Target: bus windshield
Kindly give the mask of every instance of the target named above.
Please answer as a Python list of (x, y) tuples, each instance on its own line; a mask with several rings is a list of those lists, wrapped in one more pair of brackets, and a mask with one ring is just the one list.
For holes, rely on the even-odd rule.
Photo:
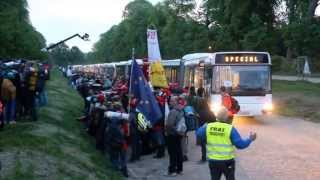
[(231, 87), (231, 94), (238, 96), (256, 96), (265, 95), (266, 93), (270, 93), (271, 89), (270, 68), (269, 66), (215, 66), (213, 69), (213, 88), (214, 93), (220, 92), (220, 87), (222, 86)]

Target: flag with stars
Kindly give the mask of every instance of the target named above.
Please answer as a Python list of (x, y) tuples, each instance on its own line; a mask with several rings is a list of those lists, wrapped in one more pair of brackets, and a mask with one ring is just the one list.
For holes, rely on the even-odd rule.
[(133, 60), (132, 63), (132, 72), (130, 80), (131, 85), (131, 89), (130, 91), (133, 96), (138, 99), (138, 104), (137, 108), (151, 123), (153, 125), (159, 121), (161, 119), (162, 115), (160, 108), (152, 91), (148, 83), (145, 78), (141, 69), (135, 60)]

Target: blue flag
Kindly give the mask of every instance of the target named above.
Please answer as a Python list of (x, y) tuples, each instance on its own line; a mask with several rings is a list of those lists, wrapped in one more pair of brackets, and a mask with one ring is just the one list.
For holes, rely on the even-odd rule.
[(130, 80), (131, 85), (131, 89), (130, 91), (133, 96), (138, 99), (138, 104), (137, 108), (146, 118), (146, 119), (150, 121), (153, 126), (156, 123), (161, 119), (162, 115), (159, 105), (148, 83), (145, 78), (141, 69), (135, 60), (133, 60), (132, 63), (132, 72)]

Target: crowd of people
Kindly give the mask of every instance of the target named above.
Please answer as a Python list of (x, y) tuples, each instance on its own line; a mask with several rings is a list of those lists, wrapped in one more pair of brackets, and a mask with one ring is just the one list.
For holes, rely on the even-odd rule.
[[(165, 157), (166, 149), (169, 157), (168, 176), (176, 176), (183, 173), (183, 163), (188, 161), (188, 137), (192, 131), (196, 130), (197, 139), (197, 143), (201, 148), (201, 157), (199, 157), (199, 162), (205, 162), (209, 161), (209, 166), (211, 171), (212, 179), (220, 179), (220, 175), (224, 173), (228, 180), (234, 178), (234, 161), (233, 146), (242, 149), (248, 147), (251, 142), (255, 139), (256, 135), (252, 133), (248, 139), (242, 139), (237, 130), (231, 126), (233, 116), (239, 109), (238, 104), (234, 105), (234, 100), (227, 92), (225, 87), (221, 87), (222, 97), (222, 104), (224, 107), (216, 116), (210, 109), (204, 96), (204, 91), (200, 88), (196, 91), (194, 87), (190, 87), (182, 89), (176, 84), (172, 84), (167, 88), (154, 88), (153, 91), (160, 108), (163, 115), (164, 116), (153, 125), (137, 108), (139, 101), (136, 97), (129, 97), (129, 81), (124, 77), (113, 78), (107, 75), (103, 76), (82, 72), (72, 72), (72, 70), (64, 69), (64, 74), (68, 79), (70, 85), (77, 89), (84, 102), (84, 112), (83, 116), (78, 118), (84, 125), (84, 129), (95, 138), (96, 148), (107, 154), (115, 169), (120, 171), (126, 177), (128, 178), (127, 161), (132, 162), (139, 161), (141, 156), (154, 153), (154, 158), (161, 158)], [(211, 132), (211, 128), (220, 130), (218, 138), (212, 138), (211, 135), (217, 133)], [(225, 146), (231, 148), (226, 150), (229, 155), (225, 156), (223, 151), (219, 152)], [(215, 140), (220, 143), (217, 148), (213, 145)], [(229, 132), (222, 132), (221, 130), (227, 128)], [(231, 137), (231, 140), (226, 140), (222, 137)], [(218, 155), (212, 155), (216, 151), (218, 151)], [(212, 143), (210, 147), (208, 147), (208, 143)], [(215, 162), (219, 162), (218, 166)]]
[(0, 63), (0, 127), (3, 128), (5, 124), (15, 124), (17, 120), (28, 119), (35, 121), (37, 120), (37, 108), (43, 106), (47, 104), (47, 96), (45, 86), (46, 82), (49, 78), (50, 75), (49, 70), (50, 68), (48, 64), (38, 63), (34, 61), (20, 60), (2, 60)]

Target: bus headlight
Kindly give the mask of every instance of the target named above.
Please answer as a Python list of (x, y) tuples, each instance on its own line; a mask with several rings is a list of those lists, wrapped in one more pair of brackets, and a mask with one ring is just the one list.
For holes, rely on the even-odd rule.
[(273, 109), (273, 104), (271, 103), (265, 103), (263, 107), (264, 110), (267, 111), (272, 111)]
[(222, 107), (221, 104), (216, 103), (212, 103), (211, 105), (210, 103), (210, 109), (215, 115), (220, 111)]

